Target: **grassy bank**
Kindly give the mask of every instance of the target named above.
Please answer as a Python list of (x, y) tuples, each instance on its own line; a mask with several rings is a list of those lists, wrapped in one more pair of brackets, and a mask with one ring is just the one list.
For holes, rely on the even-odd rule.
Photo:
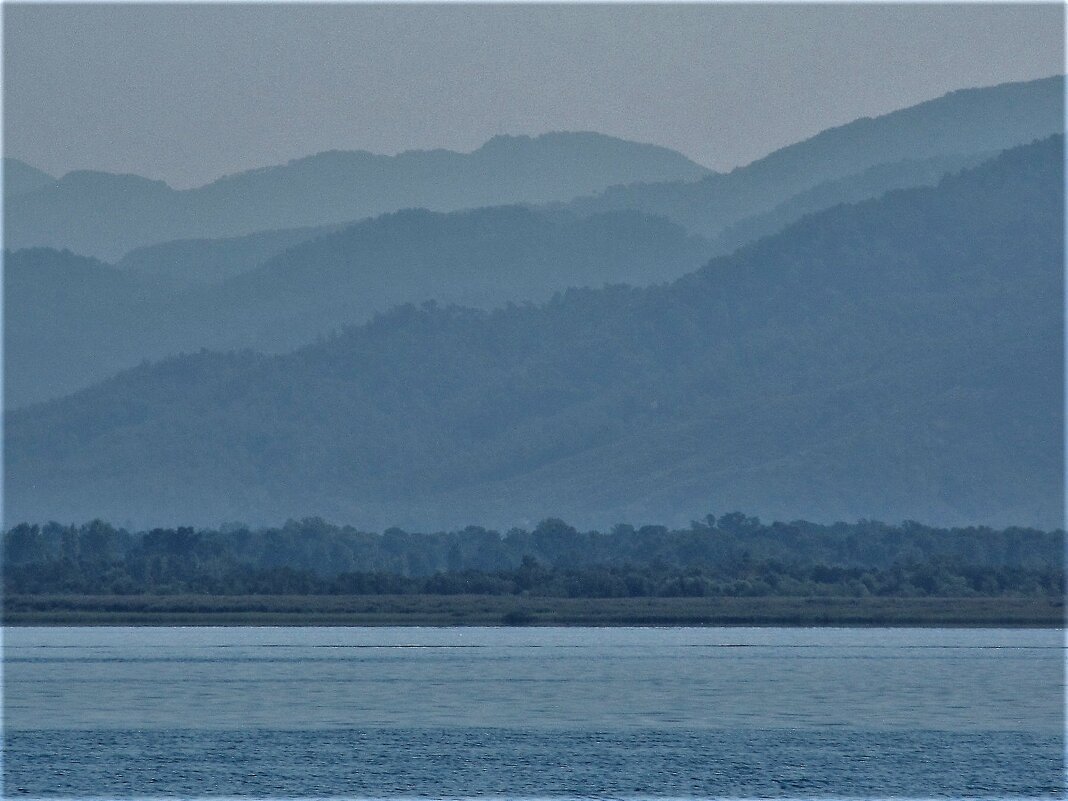
[(162, 595), (115, 596), (101, 595), (13, 595), (6, 598), (2, 617), (5, 625), (352, 625), (367, 626), (430, 625), (569, 625), (604, 626), (643, 625), (910, 626), (1009, 626), (1060, 627), (1064, 625), (1064, 604), (1041, 598), (678, 598), (613, 598), (601, 599), (462, 595), (254, 596)]

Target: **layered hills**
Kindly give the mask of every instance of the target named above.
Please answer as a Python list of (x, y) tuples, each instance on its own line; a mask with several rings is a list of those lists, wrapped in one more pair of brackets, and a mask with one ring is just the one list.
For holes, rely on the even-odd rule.
[(823, 184), (858, 175), (878, 165), (888, 165), (1000, 150), (1064, 131), (1065, 108), (1064, 75), (1044, 79), (955, 91), (936, 99), (873, 118), (863, 118), (823, 132), (728, 173), (714, 173), (690, 182), (671, 181), (614, 187), (601, 193), (572, 201), (571, 208), (581, 213), (621, 208), (636, 209), (671, 219), (698, 234), (712, 239), (743, 219), (765, 214), (794, 195)]
[(443, 150), (406, 152), (392, 157), (360, 151), (332, 151), (292, 161), (287, 164), (231, 175), (194, 189), (175, 190), (163, 182), (140, 177), (82, 170), (9, 198), (5, 212), (5, 244), (6, 248), (53, 247), (112, 261), (136, 248), (176, 239), (232, 237), (266, 230), (342, 223), (414, 206), (439, 211), (522, 202), (540, 203), (565, 200), (613, 185), (639, 181), (694, 180), (708, 171), (672, 150), (592, 133), (552, 133), (539, 136), (497, 136), (470, 154)]
[(579, 215), (629, 208), (668, 218), (709, 239), (747, 218), (767, 214), (796, 194), (860, 174), (876, 166), (993, 152), (1064, 130), (1064, 77), (1055, 76), (1035, 81), (964, 90), (882, 116), (858, 120), (823, 132), (728, 173), (712, 173), (672, 150), (591, 133), (555, 133), (538, 136), (496, 136), (474, 152), (413, 151), (387, 157), (360, 151), (334, 151), (224, 177), (202, 187), (182, 191), (145, 177), (80, 170), (57, 179), (13, 159), (6, 159), (5, 247), (53, 247), (115, 262), (132, 250), (173, 240), (230, 238), (267, 231), (339, 224), (409, 207), (441, 211), (518, 203), (566, 202)]
[[(682, 521), (730, 506), (774, 518), (920, 518), (935, 523), (1063, 525), (1063, 299), (1064, 139), (1059, 135), (1016, 148), (932, 185), (892, 191), (876, 199), (825, 209), (668, 284), (571, 290), (543, 303), (479, 310), (439, 304), (403, 307), (289, 353), (206, 352), (145, 364), (67, 398), (11, 412), (5, 422), (7, 520), (102, 517), (145, 524), (243, 520), (254, 523), (314, 513), (372, 528), (394, 524), (438, 527), (474, 521), (504, 527), (558, 514), (586, 527), (621, 519)], [(324, 275), (346, 263), (343, 252), (331, 261), (328, 237), (307, 242), (308, 263)], [(299, 284), (267, 293), (272, 304), (305, 291)], [(864, 165), (839, 143), (849, 175)], [(992, 145), (973, 136), (975, 153)], [(523, 268), (548, 270), (552, 260)]]
[[(141, 362), (200, 348), (285, 351), (402, 303), (432, 300), (488, 308), (509, 302), (540, 301), (559, 289), (627, 282), (639, 286), (675, 279), (706, 261), (781, 230), (807, 214), (911, 186), (931, 185), (1008, 147), (1063, 127), (1062, 77), (959, 92), (908, 109), (833, 129), (732, 172), (696, 179), (684, 159), (663, 150), (592, 135), (497, 138), (473, 154), (426, 153), (368, 159), (330, 154), (231, 178), (182, 194), (152, 183), (171, 209), (163, 218), (174, 222), (190, 211), (197, 230), (223, 230), (241, 214), (246, 218), (237, 228), (274, 221), (306, 222), (395, 205), (403, 197), (430, 206), (516, 196), (524, 199), (525, 209), (501, 206), (449, 213), (408, 210), (363, 220), (272, 229), (212, 239), (182, 239), (139, 246), (114, 262), (85, 269), (82, 257), (36, 249), (8, 255), (5, 283), (7, 360), (5, 400), (8, 408), (57, 397)], [(148, 231), (138, 221), (154, 207), (134, 192), (116, 207), (107, 192), (92, 190), (92, 210), (73, 205), (53, 220), (64, 236), (88, 223), (93, 236)], [(590, 181), (676, 170), (687, 173), (687, 181), (635, 184), (569, 203), (540, 204), (534, 201)], [(8, 221), (26, 216), (20, 199), (58, 197), (56, 180), (23, 165), (23, 188), (9, 204)], [(446, 182), (434, 164), (455, 166), (454, 180)], [(61, 288), (64, 283), (81, 287), (85, 302)], [(178, 231), (164, 225), (152, 237)], [(569, 159), (583, 162), (565, 175)], [(127, 178), (130, 188), (144, 179)]]
[[(9, 408), (66, 394), (148, 359), (207, 348), (252, 348), (274, 352), (290, 350), (347, 325), (364, 322), (398, 304), (434, 300), (486, 308), (546, 299), (562, 288), (624, 283), (647, 284), (676, 278), (701, 266), (709, 256), (709, 244), (688, 234), (678, 225), (627, 210), (580, 218), (563, 211), (538, 211), (516, 206), (447, 213), (407, 210), (329, 230), (291, 231), (211, 244), (192, 242), (150, 248), (159, 257), (182, 259), (185, 271), (203, 274), (225, 264), (231, 270), (243, 259), (295, 242), (251, 269), (246, 266), (224, 281), (181, 287), (179, 272), (148, 268), (143, 253), (136, 252), (117, 267), (70, 253), (46, 249), (27, 249), (7, 255), (5, 273), (5, 396)], [(129, 266), (139, 254), (143, 258), (137, 270)]]

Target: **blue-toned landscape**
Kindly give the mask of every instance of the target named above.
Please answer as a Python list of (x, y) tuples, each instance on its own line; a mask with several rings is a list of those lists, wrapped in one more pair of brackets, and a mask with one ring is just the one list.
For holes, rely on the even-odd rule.
[(111, 629), (19, 628), (5, 637), (6, 794), (34, 797), (513, 797), (707, 798), (892, 797), (1055, 798), (1063, 793), (1064, 732), (1058, 683), (1063, 667), (1062, 635), (1051, 630), (837, 629), (412, 629)]
[(1065, 796), (1065, 14), (1059, 5), (584, 4), (283, 4), (7, 5), (3, 20), (3, 779), (2, 798), (701, 799), (1051, 799)]

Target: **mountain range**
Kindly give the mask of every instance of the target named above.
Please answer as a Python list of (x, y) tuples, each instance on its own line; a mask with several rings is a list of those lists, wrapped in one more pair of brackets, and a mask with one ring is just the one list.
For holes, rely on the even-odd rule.
[[(254, 348), (271, 352), (291, 350), (333, 330), (364, 321), (401, 303), (433, 300), (490, 308), (512, 302), (540, 301), (569, 286), (596, 286), (627, 282), (643, 284), (676, 278), (701, 266), (708, 258), (708, 244), (673, 223), (626, 210), (580, 218), (564, 211), (537, 211), (512, 205), (449, 213), (407, 210), (360, 222), (301, 241), (253, 268), (216, 283), (179, 289), (148, 269), (123, 270), (83, 256), (46, 249), (26, 249), (7, 255), (5, 274), (5, 394), (9, 408), (66, 394), (149, 359), (206, 348)], [(272, 244), (266, 236), (236, 242), (229, 252), (247, 254), (266, 242), (274, 246), (294, 233), (281, 231)], [(225, 258), (226, 247), (190, 243), (190, 249), (211, 261)]]
[(1051, 78), (961, 91), (875, 118), (865, 118), (826, 131), (728, 173), (713, 173), (672, 150), (592, 133), (555, 133), (538, 136), (496, 136), (472, 153), (416, 150), (389, 157), (360, 151), (334, 151), (229, 176), (194, 189), (175, 190), (163, 182), (136, 176), (79, 170), (57, 179), (18, 161), (6, 158), (5, 246), (9, 249), (44, 246), (115, 261), (136, 248), (177, 239), (235, 237), (268, 230), (336, 224), (410, 207), (441, 211), (518, 203), (566, 202), (579, 214), (630, 208), (671, 219), (710, 239), (742, 219), (767, 212), (799, 192), (864, 171), (880, 164), (996, 151), (1064, 130), (1064, 77)]
[[(556, 514), (582, 525), (604, 525), (619, 519), (681, 521), (729, 507), (777, 518), (843, 519), (916, 517), (936, 524), (1063, 525), (1064, 138), (1058, 135), (1013, 148), (937, 182), (817, 211), (667, 283), (568, 290), (542, 303), (475, 309), (438, 304), (407, 305), (287, 353), (205, 352), (144, 364), (68, 397), (7, 413), (5, 447), (7, 520), (105, 518), (147, 524), (240, 519), (255, 523), (314, 513), (375, 528), (393, 524), (437, 528), (474, 521), (505, 527)], [(349, 278), (348, 250), (373, 247), (374, 236), (391, 226), (443, 224), (440, 217), (415, 211), (356, 226), (292, 247), (323, 282)], [(986, 153), (1009, 134), (1025, 136), (1022, 114), (991, 121), (992, 132), (978, 134), (965, 114), (953, 153)], [(492, 232), (523, 217), (571, 231), (612, 217), (585, 217), (514, 209), (486, 211)], [(311, 290), (271, 263), (254, 271), (278, 280), (265, 299), (278, 304)], [(837, 132), (819, 146), (839, 153), (844, 176), (872, 167)], [(882, 163), (937, 157), (929, 148), (901, 152), (882, 135)], [(780, 190), (797, 195), (805, 186), (780, 155)], [(551, 248), (519, 269), (548, 271), (557, 255)], [(808, 175), (835, 180), (814, 156), (802, 160)], [(927, 111), (903, 116), (891, 131), (928, 121)], [(751, 186), (771, 184), (767, 165), (751, 172)], [(406, 255), (383, 273), (383, 283), (414, 259)], [(983, 108), (1006, 111), (1003, 88)], [(628, 210), (654, 230), (680, 230)], [(438, 261), (457, 273), (464, 259)], [(232, 296), (229, 309), (251, 294), (248, 289)], [(571, 253), (577, 241), (554, 233)], [(458, 218), (477, 227), (478, 212)], [(958, 109), (970, 93), (946, 101)], [(247, 272), (219, 286), (250, 280)]]
[(825, 131), (730, 172), (710, 174), (696, 181), (670, 181), (608, 188), (599, 194), (571, 201), (570, 207), (580, 213), (623, 208), (635, 209), (672, 219), (697, 234), (712, 238), (743, 219), (769, 212), (786, 198), (821, 184), (861, 173), (877, 165), (999, 150), (1064, 131), (1065, 110), (1064, 75), (1044, 79), (955, 91), (938, 98), (874, 118), (864, 118)]
[(104, 259), (116, 259), (136, 248), (175, 239), (229, 237), (266, 230), (342, 223), (411, 207), (445, 211), (489, 205), (564, 200), (612, 185), (654, 180), (694, 180), (708, 171), (673, 150), (592, 133), (553, 133), (536, 136), (496, 136), (470, 154), (442, 150), (405, 152), (392, 157), (360, 151), (331, 151), (284, 164), (227, 176), (201, 187), (177, 191), (161, 181), (85, 170), (72, 172), (35, 190), (6, 197), (5, 242), (6, 248), (52, 247)]
[[(462, 195), (489, 197), (490, 175), (501, 181), (493, 192), (522, 196), (525, 207), (491, 207), (447, 213), (411, 210), (363, 220), (267, 230), (214, 239), (184, 239), (144, 244), (109, 265), (67, 252), (32, 248), (7, 254), (5, 261), (5, 401), (7, 409), (62, 396), (147, 360), (205, 348), (285, 351), (406, 302), (436, 301), (490, 308), (509, 302), (538, 302), (565, 288), (622, 283), (643, 286), (676, 279), (708, 260), (779, 231), (809, 213), (878, 196), (892, 189), (926, 185), (995, 156), (999, 150), (1063, 128), (1062, 77), (954, 93), (919, 106), (840, 127), (729, 173), (679, 182), (636, 184), (566, 203), (532, 203), (550, 182), (561, 192), (590, 180), (678, 169), (693, 176), (702, 172), (678, 153), (591, 135), (498, 138), (469, 156), (439, 152), (367, 159), (331, 154), (222, 180), (199, 190), (164, 195), (184, 198), (201, 227), (224, 226), (241, 214), (250, 221), (267, 207), (288, 224), (390, 204), (402, 189), (428, 202), (445, 191), (427, 164), (471, 168), (451, 189), (459, 203)], [(55, 178), (8, 159), (7, 220), (15, 226), (37, 224), (18, 199), (55, 197)], [(149, 236), (136, 218), (125, 217), (104, 192), (95, 213), (112, 215), (111, 226)], [(67, 234), (80, 228), (93, 214), (73, 205), (54, 226)], [(562, 153), (585, 163), (573, 179), (560, 171)], [(388, 192), (375, 183), (388, 173), (404, 179)], [(227, 185), (227, 213), (210, 205)], [(379, 165), (360, 174), (356, 163)], [(341, 166), (333, 172), (324, 166), (332, 158)], [(955, 119), (963, 133), (950, 138)], [(130, 196), (132, 206), (151, 208)], [(95, 236), (107, 229), (92, 223)]]

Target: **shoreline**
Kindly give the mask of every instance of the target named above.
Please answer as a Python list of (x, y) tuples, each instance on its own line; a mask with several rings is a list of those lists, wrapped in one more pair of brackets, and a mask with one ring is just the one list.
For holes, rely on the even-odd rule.
[(254, 596), (162, 595), (116, 596), (52, 595), (12, 595), (4, 599), (2, 622), (4, 626), (434, 626), (754, 626), (785, 627), (961, 627), (1065, 628), (1064, 602), (1047, 598), (836, 598), (832, 597), (576, 598), (466, 595)]

